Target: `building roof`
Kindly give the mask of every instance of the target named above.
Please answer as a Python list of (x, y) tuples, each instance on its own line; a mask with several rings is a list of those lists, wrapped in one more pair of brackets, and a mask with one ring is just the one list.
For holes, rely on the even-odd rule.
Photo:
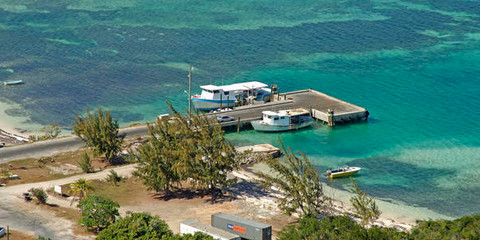
[(261, 223), (260, 223), (245, 219), (234, 216), (224, 213), (217, 213), (211, 216), (217, 216), (223, 219), (228, 219), (232, 221), (234, 221), (238, 223), (263, 229), (266, 228), (271, 227), (271, 226)]
[(202, 231), (210, 235), (214, 235), (219, 237), (231, 239), (234, 238), (241, 238), (237, 235), (220, 229), (207, 225), (203, 224), (196, 220), (192, 219), (188, 219), (181, 222), (181, 224), (182, 224), (193, 227)]
[(240, 90), (246, 90), (262, 88), (268, 87), (268, 85), (257, 81), (253, 81), (251, 82), (247, 82), (221, 86), (211, 85), (206, 85), (200, 86), (202, 89), (214, 91), (212, 90), (221, 90), (225, 91)]

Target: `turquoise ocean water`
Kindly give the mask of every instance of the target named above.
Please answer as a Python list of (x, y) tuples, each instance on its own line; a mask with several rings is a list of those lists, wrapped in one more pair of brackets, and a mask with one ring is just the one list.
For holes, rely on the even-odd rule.
[[(356, 179), (361, 187), (378, 198), (424, 207), (454, 217), (480, 212), (480, 58), (480, 1), (470, 0), (416, 1), (377, 0), (367, 1), (311, 1), (282, 0), (206, 1), (195, 0), (179, 1), (135, 0), (112, 1), (72, 0), (41, 1), (25, 0), (1, 0), (0, 7), (0, 80), (24, 79), (27, 83), (20, 87), (0, 88), (0, 101), (12, 101), (20, 104), (21, 108), (10, 109), (6, 114), (30, 117), (32, 122), (43, 124), (57, 123), (69, 129), (75, 116), (90, 108), (102, 107), (111, 110), (122, 124), (153, 120), (155, 116), (166, 111), (165, 99), (170, 98), (176, 107), (183, 110), (186, 106), (187, 65), (195, 65), (194, 84), (197, 92), (199, 85), (214, 83), (231, 83), (255, 79), (280, 86), (282, 91), (312, 88), (369, 109), (369, 122), (338, 126), (332, 129), (320, 124), (308, 130), (277, 134), (261, 134), (250, 130), (228, 136), (235, 144), (276, 143), (278, 135), (288, 145), (307, 154), (320, 171), (346, 164), (365, 168)], [(338, 188), (350, 187), (346, 178), (329, 184)], [(26, 123), (18, 122), (16, 126), (20, 128)]]

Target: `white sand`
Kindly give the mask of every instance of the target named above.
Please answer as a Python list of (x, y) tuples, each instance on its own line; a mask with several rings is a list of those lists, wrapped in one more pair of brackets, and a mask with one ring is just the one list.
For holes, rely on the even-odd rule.
[[(26, 116), (11, 116), (7, 115), (5, 111), (12, 109), (19, 109), (23, 108), (20, 105), (13, 102), (5, 102), (3, 99), (0, 103), (0, 129), (10, 133), (22, 136), (28, 138), (28, 135), (33, 134), (37, 134), (43, 126), (40, 124), (32, 123), (30, 117)], [(19, 129), (27, 131), (22, 134)]]
[[(408, 230), (415, 225), (417, 220), (442, 219), (452, 219), (452, 218), (433, 211), (427, 208), (410, 206), (405, 203), (397, 201), (387, 201), (379, 199), (374, 199), (382, 213), (377, 222), (381, 222), (384, 226), (394, 226), (394, 225), (403, 227)], [(345, 211), (351, 212), (351, 208), (350, 199), (354, 194), (350, 192), (333, 188), (324, 184), (324, 190), (325, 194), (333, 199), (335, 204)], [(269, 169), (267, 165), (262, 162), (251, 167), (250, 170), (257, 172), (269, 172)]]

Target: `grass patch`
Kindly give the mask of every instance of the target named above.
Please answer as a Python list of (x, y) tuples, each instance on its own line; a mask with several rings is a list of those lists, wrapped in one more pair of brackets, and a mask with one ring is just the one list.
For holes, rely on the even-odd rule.
[(145, 186), (138, 179), (131, 177), (118, 182), (118, 186), (114, 186), (109, 182), (97, 180), (93, 180), (91, 184), (95, 189), (88, 194), (91, 195), (102, 196), (107, 197), (118, 203), (122, 206), (123, 205), (132, 205), (138, 203), (137, 197), (146, 196), (149, 192)]

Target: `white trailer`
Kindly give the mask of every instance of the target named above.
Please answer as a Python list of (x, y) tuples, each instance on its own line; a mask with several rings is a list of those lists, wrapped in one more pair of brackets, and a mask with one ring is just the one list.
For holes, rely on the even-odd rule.
[(223, 240), (242, 240), (239, 236), (232, 233), (227, 232), (223, 230), (206, 225), (201, 223), (196, 220), (190, 219), (189, 219), (180, 223), (180, 234), (195, 234), (195, 232), (201, 232), (209, 235), (216, 239)]

